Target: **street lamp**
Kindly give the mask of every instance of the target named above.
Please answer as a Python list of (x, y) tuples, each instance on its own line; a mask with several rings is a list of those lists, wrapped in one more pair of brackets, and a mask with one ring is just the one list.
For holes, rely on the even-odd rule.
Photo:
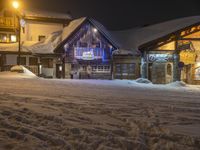
[(12, 4), (13, 8), (18, 9), (19, 7), (19, 2), (17, 1), (13, 1)]
[(17, 65), (20, 65), (21, 63), (21, 59), (20, 61), (21, 57), (21, 29), (20, 18), (20, 14), (17, 12), (20, 6), (19, 2), (17, 1), (13, 1), (12, 4), (13, 7), (16, 11), (16, 16), (18, 20), (18, 56)]

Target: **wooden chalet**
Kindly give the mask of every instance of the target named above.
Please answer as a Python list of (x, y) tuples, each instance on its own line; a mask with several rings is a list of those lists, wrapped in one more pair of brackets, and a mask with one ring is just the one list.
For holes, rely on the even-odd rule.
[(87, 69), (89, 65), (92, 69), (90, 78), (93, 79), (136, 79), (139, 75), (137, 68), (139, 68), (139, 63), (136, 64), (135, 61), (136, 55), (130, 51), (122, 49), (120, 42), (114, 37), (112, 32), (108, 31), (103, 25), (94, 19), (90, 18), (83, 17), (72, 21), (68, 26), (64, 28), (62, 36), (62, 42), (58, 45), (56, 49), (54, 50), (55, 54), (60, 55), (59, 61), (56, 65), (56, 76), (59, 78), (88, 79), (88, 75)]
[[(55, 54), (60, 54), (60, 59), (62, 62), (62, 70), (57, 64), (57, 77), (69, 78), (80, 79), (88, 79), (87, 70), (90, 66), (92, 71), (90, 78), (95, 79), (112, 79), (112, 52), (119, 46), (114, 42), (109, 33), (100, 23), (93, 19), (84, 17), (72, 21), (68, 26), (64, 28), (62, 36), (62, 41), (55, 50)], [(60, 74), (59, 72), (60, 69)]]
[[(40, 74), (38, 71), (38, 67), (41, 63), (43, 66), (52, 67), (48, 64), (49, 56), (48, 54), (43, 57), (31, 51), (26, 48), (44, 40), (48, 35), (52, 33), (63, 29), (67, 25), (68, 25), (71, 20), (71, 18), (68, 14), (64, 14), (33, 10), (34, 11), (24, 11), (16, 12), (9, 9), (3, 9), (0, 13), (0, 71), (8, 71), (14, 65), (16, 65), (19, 60), (18, 56), (19, 48), (19, 35), (21, 40), (20, 44), (21, 46), (20, 53), (21, 57), (20, 58), (20, 64), (25, 66), (35, 73)], [(45, 67), (43, 67), (43, 72), (45, 76)], [(21, 25), (21, 28), (18, 26)]]
[(129, 31), (130, 34), (135, 35), (131, 37), (132, 44), (136, 47), (135, 48), (140, 50), (142, 54), (141, 65), (141, 74), (143, 78), (147, 78), (154, 83), (159, 84), (164, 84), (169, 83), (175, 81), (183, 81), (189, 84), (200, 84), (200, 16), (194, 16), (192, 17), (188, 17), (174, 20), (158, 24), (145, 27), (140, 29)]

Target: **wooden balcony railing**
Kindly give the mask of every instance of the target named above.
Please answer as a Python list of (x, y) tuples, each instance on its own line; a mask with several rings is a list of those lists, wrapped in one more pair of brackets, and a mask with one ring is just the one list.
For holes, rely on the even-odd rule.
[(18, 28), (18, 23), (17, 18), (11, 17), (1, 17), (0, 15), (0, 28)]

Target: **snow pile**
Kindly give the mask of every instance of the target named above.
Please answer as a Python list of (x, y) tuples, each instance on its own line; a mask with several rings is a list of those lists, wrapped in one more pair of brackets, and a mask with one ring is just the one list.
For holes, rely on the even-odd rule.
[(144, 78), (139, 78), (135, 80), (135, 82), (140, 83), (148, 84), (152, 84), (153, 83), (149, 80)]
[(12, 72), (19, 73), (18, 76), (20, 74), (24, 76), (33, 77), (38, 77), (36, 75), (23, 66), (21, 65), (17, 65), (19, 66), (13, 66), (11, 69), (11, 75), (12, 73)]
[(20, 65), (21, 66), (14, 66), (11, 68), (11, 72), (13, 72), (24, 73), (24, 67)]
[(177, 82), (173, 82), (166, 85), (166, 86), (179, 87), (186, 87), (186, 83), (182, 81), (175, 81)]

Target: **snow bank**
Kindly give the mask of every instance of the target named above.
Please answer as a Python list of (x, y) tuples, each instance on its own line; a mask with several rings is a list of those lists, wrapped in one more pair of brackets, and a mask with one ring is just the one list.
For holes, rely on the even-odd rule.
[(186, 87), (186, 83), (182, 81), (175, 81), (177, 82), (173, 82), (166, 85), (166, 86), (179, 87)]
[(139, 78), (134, 81), (138, 83), (143, 83), (148, 84), (153, 83), (149, 80), (144, 78)]
[(11, 68), (11, 72), (13, 72), (24, 73), (24, 69), (23, 66), (14, 66)]
[(2, 72), (0, 75), (4, 74), (4, 75), (8, 76), (7, 77), (16, 75), (16, 77), (21, 76), (21, 75), (24, 76), (31, 77), (35, 77), (33, 78), (38, 77), (36, 75), (23, 66), (19, 65), (21, 66), (14, 66), (11, 68), (11, 72), (5, 72), (7, 73)]

